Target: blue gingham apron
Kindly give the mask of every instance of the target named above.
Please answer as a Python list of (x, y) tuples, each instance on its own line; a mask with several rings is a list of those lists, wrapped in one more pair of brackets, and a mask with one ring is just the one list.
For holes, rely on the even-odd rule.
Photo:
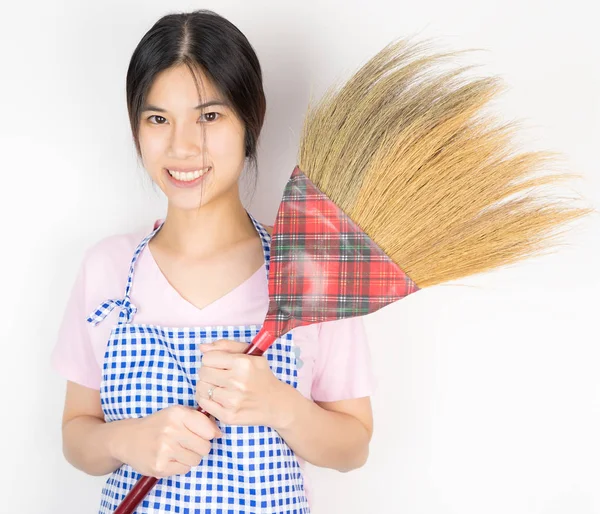
[[(98, 325), (114, 308), (119, 307), (118, 324), (113, 327), (104, 357), (100, 395), (105, 422), (147, 416), (172, 405), (182, 405), (196, 408), (195, 391), (198, 370), (201, 364), (199, 345), (221, 339), (230, 339), (250, 343), (262, 325), (169, 328), (155, 325), (132, 323), (137, 309), (130, 300), (136, 261), (150, 240), (162, 228), (162, 223), (138, 245), (132, 259), (124, 297), (105, 301), (86, 321)], [(199, 514), (306, 514), (310, 512), (304, 489), (303, 473), (293, 452), (274, 429), (264, 426), (233, 426), (216, 421), (224, 437), (212, 440), (212, 451), (186, 474), (160, 479), (136, 510), (136, 514), (160, 514), (164, 513)], [(297, 388), (297, 367), (291, 331), (277, 340), (264, 355), (278, 379)], [(109, 476), (102, 491), (99, 514), (112, 513), (141, 475), (125, 463)], [(270, 236), (264, 227), (248, 214), (262, 240), (267, 274), (269, 270)]]

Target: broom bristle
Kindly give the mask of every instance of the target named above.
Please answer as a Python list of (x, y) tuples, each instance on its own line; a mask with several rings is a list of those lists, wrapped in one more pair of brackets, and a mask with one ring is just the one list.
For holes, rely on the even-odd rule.
[(463, 52), (427, 53), (428, 43), (414, 44), (402, 39), (387, 46), (362, 67), (340, 90), (330, 89), (315, 106), (308, 106), (300, 144), (298, 165), (313, 183), (335, 203), (421, 288), (483, 272), (543, 253), (556, 247), (567, 223), (591, 213), (593, 209), (554, 200), (542, 189), (576, 177), (570, 173), (535, 174), (558, 163), (557, 155), (550, 152), (516, 152), (513, 142), (517, 123), (499, 124), (495, 118), (482, 111), (505, 88), (498, 78), (468, 79), (464, 75), (472, 66), (441, 72), (436, 67)]

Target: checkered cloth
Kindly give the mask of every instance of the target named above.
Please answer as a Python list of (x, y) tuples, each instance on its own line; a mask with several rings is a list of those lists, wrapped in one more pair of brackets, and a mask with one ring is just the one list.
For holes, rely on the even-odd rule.
[[(120, 309), (118, 323), (112, 330), (105, 354), (100, 394), (106, 422), (146, 416), (172, 405), (181, 405), (197, 408), (194, 397), (198, 370), (201, 365), (200, 345), (220, 339), (232, 339), (250, 343), (262, 326), (224, 326), (173, 328), (132, 323), (137, 308), (131, 303), (131, 292), (137, 258), (160, 228), (161, 223), (137, 248), (132, 259), (125, 293), (122, 299), (106, 301), (88, 317), (88, 322), (95, 325), (103, 321), (116, 306)], [(223, 437), (213, 441), (212, 452), (187, 474), (161, 479), (135, 510), (136, 514), (190, 513), (209, 514), (252, 514), (257, 513), (306, 514), (310, 512), (304, 489), (303, 473), (293, 452), (275, 430), (264, 426), (231, 426), (218, 421)], [(288, 333), (274, 342), (265, 355), (275, 376), (297, 388), (297, 365), (292, 333)], [(125, 463), (108, 477), (101, 496), (100, 514), (113, 513), (127, 493), (142, 476)], [(253, 217), (249, 215), (261, 237), (268, 275), (270, 259), (270, 235)]]
[(273, 230), (271, 253), (271, 275), (269, 281), (270, 306), (264, 325), (269, 332), (278, 336), (297, 326), (369, 314), (418, 290), (417, 286), (346, 214), (312, 183), (308, 177), (296, 166), (285, 188)]

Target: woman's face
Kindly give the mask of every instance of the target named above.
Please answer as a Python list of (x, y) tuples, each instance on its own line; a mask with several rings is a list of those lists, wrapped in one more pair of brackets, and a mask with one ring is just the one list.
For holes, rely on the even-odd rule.
[(157, 75), (149, 91), (146, 102), (142, 109), (139, 130), (139, 141), (143, 164), (153, 180), (168, 198), (169, 206), (182, 209), (195, 209), (225, 195), (238, 194), (237, 182), (245, 164), (245, 132), (244, 125), (211, 81), (202, 72), (197, 72), (199, 86), (198, 90), (188, 66), (181, 65), (165, 70)]

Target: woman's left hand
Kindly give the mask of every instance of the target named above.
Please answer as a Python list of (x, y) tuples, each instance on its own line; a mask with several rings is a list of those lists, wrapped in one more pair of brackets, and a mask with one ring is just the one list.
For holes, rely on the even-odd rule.
[[(249, 344), (223, 339), (212, 343), (202, 344), (200, 348), (203, 354), (201, 367), (199, 371), (195, 397), (200, 406), (217, 419), (231, 425), (260, 425), (269, 426), (276, 429), (284, 423), (286, 400), (294, 389), (287, 384), (278, 380), (271, 370), (265, 357), (243, 355)], [(209, 391), (212, 387), (212, 400), (209, 399)]]

